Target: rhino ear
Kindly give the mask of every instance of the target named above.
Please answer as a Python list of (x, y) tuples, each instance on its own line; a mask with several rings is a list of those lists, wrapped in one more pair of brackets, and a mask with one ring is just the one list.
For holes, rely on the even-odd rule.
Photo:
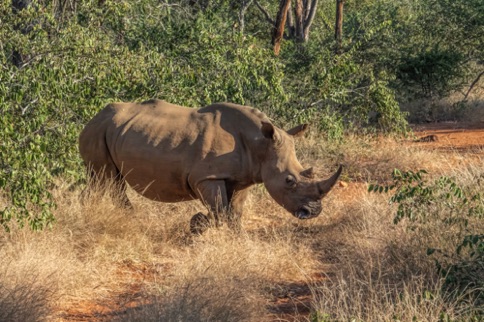
[(301, 172), (300, 175), (304, 176), (303, 177), (311, 179), (314, 178), (314, 173), (313, 168), (308, 168), (310, 169), (307, 169)]
[(279, 136), (276, 131), (274, 125), (269, 122), (262, 121), (262, 125), (261, 130), (264, 137), (271, 140), (275, 141), (279, 141)]
[(308, 124), (301, 124), (287, 131), (288, 134), (295, 137), (301, 137), (305, 133), (309, 126)]
[(309, 168), (301, 172), (300, 175), (307, 178), (313, 178), (314, 176), (314, 172), (312, 167), (310, 168)]

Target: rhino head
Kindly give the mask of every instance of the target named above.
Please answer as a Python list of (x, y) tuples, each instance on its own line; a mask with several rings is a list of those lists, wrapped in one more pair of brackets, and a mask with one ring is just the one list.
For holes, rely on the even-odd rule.
[(262, 122), (261, 131), (265, 138), (269, 140), (269, 147), (266, 151), (261, 169), (261, 174), (264, 185), (271, 196), (275, 201), (296, 217), (300, 219), (308, 219), (318, 216), (322, 210), (321, 200), (331, 189), (337, 181), (342, 171), (342, 166), (328, 179), (319, 181), (313, 179), (313, 172), (312, 168), (304, 169), (297, 159), (295, 151), (294, 137), (301, 136), (307, 128), (306, 124), (298, 126), (286, 132), (274, 126), (268, 122)]

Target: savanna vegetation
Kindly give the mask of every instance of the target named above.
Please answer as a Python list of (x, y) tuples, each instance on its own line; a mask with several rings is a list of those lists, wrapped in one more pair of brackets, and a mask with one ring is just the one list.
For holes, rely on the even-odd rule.
[[(408, 123), (467, 119), (483, 121), (484, 3), (479, 0), (251, 1), (207, 0), (175, 1), (141, 0), (130, 1), (8, 0), (0, 4), (0, 321), (68, 320), (80, 307), (92, 312), (102, 305), (105, 319), (143, 321), (255, 321), (277, 319), (279, 313), (274, 298), (292, 298), (294, 290), (307, 288), (312, 295), (309, 312), (293, 313), (295, 320), (326, 321), (457, 321), (482, 319), (484, 308), (484, 164), (481, 153), (472, 157), (455, 151), (443, 153), (403, 145), (402, 137), (410, 135)], [(188, 231), (189, 216), (204, 209), (200, 203), (156, 204), (130, 193), (136, 208), (132, 213), (115, 208), (100, 190), (81, 206), (78, 198), (86, 182), (76, 140), (83, 125), (107, 103), (115, 101), (141, 101), (154, 97), (194, 108), (223, 100), (258, 107), (283, 128), (305, 121), (313, 126), (309, 137), (299, 143), (298, 154), (303, 164), (312, 164), (321, 175), (338, 163), (345, 164), (344, 181), (351, 185), (336, 190), (327, 199), (323, 216), (304, 223), (291, 218), (270, 199), (262, 187), (254, 189), (240, 235), (220, 228), (195, 238)]]

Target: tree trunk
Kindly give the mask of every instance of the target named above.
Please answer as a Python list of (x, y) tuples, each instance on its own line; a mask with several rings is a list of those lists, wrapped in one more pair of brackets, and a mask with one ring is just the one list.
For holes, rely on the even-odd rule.
[(284, 33), (284, 28), (287, 27), (288, 31), (286, 38), (292, 39), (298, 42), (307, 42), (309, 38), (309, 30), (314, 19), (318, 3), (318, 0), (294, 0), (294, 8), (291, 8), (291, 0), (280, 0), (279, 10), (275, 22), (271, 19), (267, 11), (257, 0), (255, 0), (255, 4), (264, 15), (266, 19), (272, 26), (272, 43), (274, 46), (274, 52), (278, 55), (280, 48), (280, 43), (282, 40)]
[(344, 4), (345, 0), (336, 0), (336, 16), (335, 31), (336, 49), (336, 53), (340, 54), (341, 50), (342, 36), (343, 16), (343, 12)]
[[(307, 0), (306, 11), (306, 17), (304, 23), (303, 31), (304, 39), (305, 43), (309, 38), (309, 30), (315, 16), (318, 3), (318, 0), (312, 0), (309, 4), (309, 0)], [(309, 5), (310, 7), (307, 6)]]
[(287, 13), (287, 15), (286, 28), (288, 32), (288, 37), (286, 38), (293, 39), (295, 38), (295, 29), (293, 11), (289, 9)]
[(294, 14), (295, 12), (295, 40), (298, 42), (303, 42), (304, 40), (304, 28), (303, 5), (302, 0), (296, 0), (295, 3)]
[(274, 47), (274, 51), (275, 55), (279, 55), (280, 49), (280, 43), (281, 43), (284, 32), (285, 22), (286, 24), (287, 13), (291, 3), (291, 0), (281, 0), (279, 9), (274, 27), (273, 31), (272, 42), (272, 43)]

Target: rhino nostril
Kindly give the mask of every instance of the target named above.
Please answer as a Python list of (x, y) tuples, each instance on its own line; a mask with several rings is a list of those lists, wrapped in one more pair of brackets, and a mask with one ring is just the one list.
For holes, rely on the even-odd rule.
[(295, 212), (295, 216), (299, 219), (307, 219), (311, 217), (311, 211), (306, 207), (302, 207)]

